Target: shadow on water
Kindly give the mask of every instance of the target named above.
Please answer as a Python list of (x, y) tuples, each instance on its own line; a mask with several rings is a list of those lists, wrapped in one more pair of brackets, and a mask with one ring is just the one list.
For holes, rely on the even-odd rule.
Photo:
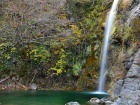
[(79, 102), (81, 105), (85, 105), (85, 103), (93, 97), (101, 98), (109, 95), (106, 93), (100, 93), (100, 94), (96, 92), (85, 92), (69, 91), (8, 91), (10, 92), (1, 91), (0, 94), (0, 101), (1, 105), (65, 105), (65, 103), (73, 101)]

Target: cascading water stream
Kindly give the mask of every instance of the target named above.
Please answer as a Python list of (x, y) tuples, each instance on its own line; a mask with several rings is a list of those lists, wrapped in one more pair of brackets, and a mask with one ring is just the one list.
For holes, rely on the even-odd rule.
[(104, 92), (105, 84), (105, 79), (106, 75), (105, 74), (107, 73), (105, 73), (107, 69), (107, 58), (108, 52), (109, 42), (111, 34), (111, 32), (113, 24), (115, 18), (117, 5), (119, 0), (114, 0), (113, 4), (109, 13), (108, 17), (106, 21), (105, 31), (104, 35), (105, 35), (103, 46), (101, 57), (100, 74), (99, 80), (98, 91), (100, 92)]

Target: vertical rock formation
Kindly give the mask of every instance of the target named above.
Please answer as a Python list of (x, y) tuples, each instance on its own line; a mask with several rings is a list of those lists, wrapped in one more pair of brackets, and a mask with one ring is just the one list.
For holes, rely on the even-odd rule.
[(129, 25), (132, 20), (140, 14), (140, 4), (136, 5), (129, 13), (128, 12), (129, 16), (127, 20), (127, 24)]
[[(140, 105), (140, 49), (139, 49), (134, 56), (133, 64), (132, 65), (127, 74), (125, 79), (124, 80), (123, 85), (121, 91), (119, 95), (119, 97), (116, 102), (115, 105)], [(116, 92), (118, 92), (117, 90)]]
[[(138, 49), (136, 53), (134, 55), (131, 60), (131, 62), (126, 62), (125, 66), (127, 66), (126, 68), (128, 71), (124, 79), (125, 80), (120, 80), (116, 82), (112, 97), (117, 99), (114, 105), (140, 105), (140, 49)], [(140, 0), (131, 0), (131, 5), (129, 7), (126, 12), (127, 16), (126, 21), (126, 25), (131, 25), (132, 20), (140, 16)], [(130, 64), (127, 63), (132, 63)]]

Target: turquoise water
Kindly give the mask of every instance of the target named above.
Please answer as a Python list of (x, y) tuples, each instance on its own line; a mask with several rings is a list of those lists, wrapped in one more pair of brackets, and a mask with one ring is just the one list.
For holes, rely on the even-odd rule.
[[(1, 91), (0, 94), (0, 101), (1, 105), (64, 105), (68, 102), (75, 101), (81, 104), (81, 105), (85, 105), (85, 103), (93, 97), (98, 97), (97, 95), (91, 93), (90, 95), (89, 92), (79, 92), (73, 91), (75, 92), (71, 91), (8, 91), (10, 92), (5, 91)], [(104, 96), (98, 96), (100, 97), (98, 98), (102, 97)]]

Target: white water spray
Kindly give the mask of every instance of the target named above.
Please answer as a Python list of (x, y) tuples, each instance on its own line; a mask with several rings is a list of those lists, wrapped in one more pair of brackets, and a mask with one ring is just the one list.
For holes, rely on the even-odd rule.
[(104, 92), (105, 84), (105, 77), (106, 77), (105, 73), (107, 69), (107, 58), (108, 52), (109, 42), (111, 34), (111, 32), (112, 28), (116, 13), (117, 3), (118, 5), (118, 0), (114, 0), (113, 4), (109, 13), (108, 17), (106, 21), (105, 31), (104, 35), (105, 35), (103, 47), (101, 57), (101, 63), (100, 68), (101, 66), (100, 71), (99, 83), (98, 90), (100, 92)]

